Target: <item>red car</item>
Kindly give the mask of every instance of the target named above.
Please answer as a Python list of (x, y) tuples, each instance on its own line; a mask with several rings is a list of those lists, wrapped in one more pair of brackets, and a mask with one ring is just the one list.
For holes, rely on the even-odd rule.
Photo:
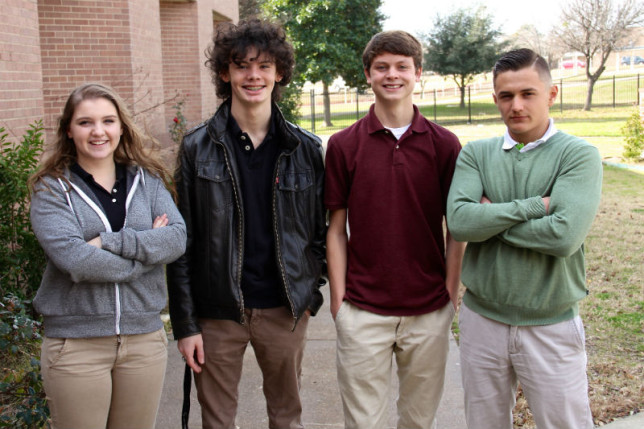
[(571, 69), (576, 67), (579, 68), (585, 68), (587, 64), (583, 61), (579, 60), (564, 60), (566, 61), (562, 61), (561, 66), (564, 69)]

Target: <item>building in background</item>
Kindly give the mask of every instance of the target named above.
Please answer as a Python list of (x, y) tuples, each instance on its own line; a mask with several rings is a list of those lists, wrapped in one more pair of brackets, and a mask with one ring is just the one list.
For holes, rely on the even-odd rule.
[(0, 2), (0, 16), (4, 17), (0, 32), (0, 126), (6, 128), (10, 140), (18, 141), (31, 122), (44, 119), (47, 142), (51, 141), (66, 98), (73, 88), (88, 81), (100, 82), (112, 86), (124, 98), (134, 114), (138, 123), (159, 139), (165, 148), (173, 149), (168, 129), (174, 119), (176, 102), (183, 101), (182, 112), (189, 124), (196, 124), (213, 113), (217, 105), (217, 100), (209, 71), (204, 65), (204, 52), (212, 38), (213, 30), (218, 23), (238, 21), (238, 2), (234, 0), (11, 0)]

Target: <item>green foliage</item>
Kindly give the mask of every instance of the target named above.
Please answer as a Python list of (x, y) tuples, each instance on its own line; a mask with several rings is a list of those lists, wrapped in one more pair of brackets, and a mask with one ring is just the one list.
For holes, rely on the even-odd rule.
[(172, 106), (175, 111), (175, 116), (172, 123), (169, 127), (169, 132), (174, 143), (178, 145), (180, 144), (187, 130), (187, 121), (182, 111), (185, 102), (183, 100), (178, 102)]
[(636, 110), (629, 118), (622, 129), (622, 132), (625, 138), (625, 142), (622, 155), (627, 160), (635, 161), (641, 158), (644, 147), (644, 126), (641, 119), (639, 110)]
[(40, 361), (33, 357), (37, 353), (41, 338), (40, 332), (41, 324), (30, 317), (28, 309), (30, 303), (12, 295), (7, 295), (0, 303), (0, 359), (11, 368), (0, 368), (0, 427), (18, 428), (22, 429), (41, 428), (46, 424), (49, 415), (40, 375)]
[(361, 56), (365, 46), (373, 35), (381, 30), (383, 18), (379, 11), (382, 0), (262, 0), (262, 7), (266, 16), (277, 17), (282, 23), (295, 48), (295, 56), (297, 60), (295, 80), (302, 83), (307, 80), (313, 82), (322, 81), (329, 85), (340, 75), (350, 87), (364, 86), (366, 82), (363, 75)]
[(436, 16), (434, 23), (434, 31), (423, 37), (427, 47), (425, 58), (425, 70), (432, 71), (444, 76), (451, 76), (461, 91), (461, 109), (465, 106), (464, 99), (466, 86), (470, 83), (477, 74), (491, 70), (500, 53), (505, 47), (505, 43), (497, 41), (502, 33), (493, 27), (492, 17), (486, 13), (485, 7), (480, 7), (476, 10), (460, 9), (446, 17)]
[(278, 104), (286, 120), (296, 124), (298, 123), (300, 115), (301, 90), (301, 84), (292, 81), (287, 87), (282, 88), (281, 98)]
[(28, 178), (36, 169), (43, 147), (42, 120), (30, 126), (20, 143), (9, 142), (4, 128), (0, 127), (0, 181), (2, 185), (0, 193), (0, 297), (11, 293), (23, 297), (33, 296), (39, 285), (45, 265), (45, 256), (31, 228), (29, 216), (29, 191), (27, 185)]

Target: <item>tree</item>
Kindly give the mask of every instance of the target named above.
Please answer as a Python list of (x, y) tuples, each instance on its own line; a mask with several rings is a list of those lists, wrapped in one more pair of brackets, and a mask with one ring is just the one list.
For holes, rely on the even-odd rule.
[(444, 76), (451, 76), (460, 90), (460, 107), (465, 108), (465, 89), (477, 74), (491, 70), (505, 44), (499, 41), (501, 32), (493, 26), (491, 16), (486, 13), (486, 8), (482, 6), (473, 12), (468, 9), (461, 9), (457, 10), (447, 17), (436, 16), (434, 23), (434, 30), (423, 37), (427, 47), (425, 58), (425, 69), (433, 71)]
[[(620, 47), (631, 33), (632, 29), (644, 23), (644, 3), (640, 0), (622, 0), (616, 4), (611, 0), (570, 0), (562, 7), (561, 16), (561, 25), (555, 31), (562, 45), (568, 49), (583, 54), (586, 60), (587, 95), (583, 110), (587, 111), (591, 109), (594, 85), (604, 71), (607, 60), (612, 51)], [(591, 71), (592, 62), (595, 58), (596, 70)]]
[(239, 16), (240, 20), (247, 19), (257, 16), (261, 15), (261, 0), (239, 0)]
[(338, 77), (342, 77), (349, 87), (363, 87), (366, 83), (363, 72), (361, 56), (364, 48), (372, 36), (381, 30), (383, 17), (379, 10), (382, 0), (263, 0), (263, 8), (266, 15), (278, 17), (283, 24), (294, 46), (297, 63), (294, 78), (295, 82), (302, 83), (307, 80), (313, 82), (323, 82), (324, 116), (326, 126), (332, 126), (330, 110), (329, 85)]
[(563, 50), (558, 40), (551, 31), (548, 35), (542, 33), (532, 24), (524, 24), (513, 34), (508, 37), (508, 42), (512, 49), (525, 48), (531, 49), (543, 57), (551, 68), (555, 67), (559, 58), (564, 54)]

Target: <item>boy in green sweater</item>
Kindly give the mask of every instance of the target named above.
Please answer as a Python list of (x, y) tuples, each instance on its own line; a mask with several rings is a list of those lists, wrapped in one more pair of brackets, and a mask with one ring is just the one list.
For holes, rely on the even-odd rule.
[(493, 71), (494, 99), (507, 127), (506, 135), (467, 144), (460, 154), (447, 202), (447, 220), (450, 231), (457, 241), (469, 241), (463, 261), (462, 280), (467, 289), (459, 315), (461, 363), (468, 428), (511, 429), (517, 382), (521, 384), (539, 429), (560, 428), (591, 429), (593, 424), (588, 398), (583, 324), (578, 314), (578, 301), (587, 296), (583, 243), (599, 206), (602, 176), (601, 159), (596, 148), (578, 138), (556, 130), (548, 110), (558, 96), (546, 60), (527, 48), (507, 52), (498, 60)]

